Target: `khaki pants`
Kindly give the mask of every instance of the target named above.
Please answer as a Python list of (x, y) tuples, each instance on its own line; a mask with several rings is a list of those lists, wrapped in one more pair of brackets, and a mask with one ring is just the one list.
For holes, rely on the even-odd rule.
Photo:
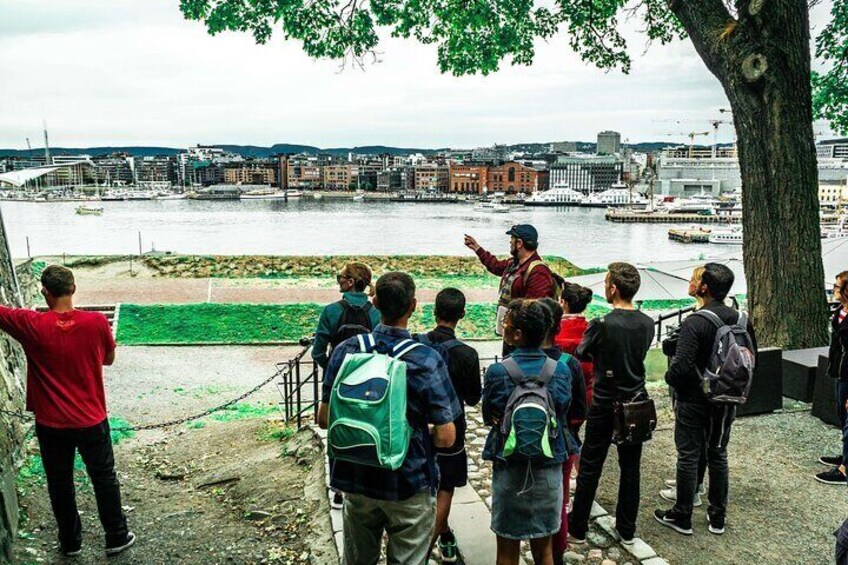
[(428, 562), (430, 542), (434, 531), (435, 519), (435, 498), (429, 494), (429, 490), (425, 490), (403, 501), (389, 501), (379, 500), (356, 494), (346, 494), (343, 511), (344, 565), (373, 565), (378, 563), (384, 530), (388, 533), (387, 560), (388, 565), (423, 565)]

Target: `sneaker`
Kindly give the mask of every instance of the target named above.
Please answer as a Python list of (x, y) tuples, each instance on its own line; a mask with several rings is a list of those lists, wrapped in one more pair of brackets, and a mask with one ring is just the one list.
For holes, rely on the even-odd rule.
[(442, 536), (439, 536), (438, 543), (438, 547), (441, 557), (442, 563), (456, 563), (458, 560), (458, 550), (456, 538), (452, 535), (450, 540), (445, 541)]
[(583, 546), (587, 544), (586, 537), (580, 538), (569, 533), (567, 538), (568, 546)]
[(629, 546), (634, 544), (636, 539), (632, 536), (628, 537), (623, 536), (616, 528), (616, 533), (618, 536), (621, 543)]
[(105, 551), (107, 556), (114, 556), (119, 554), (133, 546), (136, 541), (136, 535), (132, 532), (128, 532), (126, 539), (122, 545), (111, 546), (107, 546)]
[(837, 467), (842, 464), (842, 456), (835, 456), (831, 457), (827, 456), (823, 456), (818, 459), (818, 462), (824, 465), (832, 467)]
[(708, 513), (707, 517), (708, 527), (708, 531), (713, 534), (718, 535), (722, 535), (725, 531), (725, 521), (726, 520), (712, 517)]
[(661, 524), (683, 535), (692, 535), (691, 517), (685, 517), (681, 515), (673, 513), (671, 510), (655, 510), (654, 515), (655, 519)]
[[(675, 479), (668, 479), (664, 481), (665, 486), (671, 489), (676, 489), (677, 483)], [(702, 495), (706, 494), (706, 487), (704, 483), (701, 483), (698, 487), (698, 493)]]
[[(662, 499), (672, 502), (677, 502), (676, 493), (676, 488), (670, 488), (668, 489), (661, 490), (659, 494)], [(698, 507), (702, 506), (701, 493), (696, 491), (693, 502), (693, 507)]]
[(821, 483), (835, 485), (844, 485), (848, 484), (848, 479), (836, 468), (834, 468), (829, 471), (822, 472), (815, 475), (815, 479)]
[(71, 558), (79, 556), (82, 552), (81, 545), (73, 549), (67, 549), (60, 546), (59, 549), (60, 554), (65, 557)]
[(339, 492), (335, 492), (331, 501), (330, 505), (332, 509), (339, 510), (343, 508), (344, 499), (343, 494)]

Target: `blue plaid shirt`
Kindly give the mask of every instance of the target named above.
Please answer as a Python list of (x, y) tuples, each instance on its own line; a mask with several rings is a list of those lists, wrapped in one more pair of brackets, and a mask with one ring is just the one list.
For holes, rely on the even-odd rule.
[[(451, 383), (446, 363), (436, 351), (429, 347), (421, 345), (402, 356), (407, 365), (407, 418), (412, 428), (412, 434), (406, 458), (400, 468), (396, 471), (335, 460), (330, 460), (331, 476), (331, 486), (343, 492), (363, 495), (374, 499), (398, 501), (407, 499), (427, 488), (435, 495), (438, 484), (438, 472), (435, 460), (435, 450), (427, 424), (442, 425), (453, 422), (461, 412), (461, 406)], [(325, 372), (322, 393), (322, 402), (329, 403), (333, 383), (346, 354), (360, 352), (358, 338), (351, 338), (340, 344), (333, 352)], [(388, 352), (398, 342), (412, 337), (407, 330), (380, 324), (373, 331), (377, 352)]]
[[(484, 460), (505, 461), (502, 457), (504, 438), (500, 432), (500, 425), (494, 425), (494, 419), (501, 421), (509, 398), (515, 388), (515, 384), (501, 363), (494, 363), (488, 367), (484, 382), (482, 401), (483, 418), (486, 424), (492, 426), (486, 441), (483, 453)], [(553, 458), (549, 464), (554, 465), (563, 463), (567, 458), (569, 449), (566, 412), (571, 399), (571, 388), (572, 374), (565, 361), (560, 360), (548, 387), (554, 403), (560, 432), (553, 446)], [(525, 375), (532, 376), (538, 375), (548, 357), (545, 352), (537, 348), (518, 348), (511, 355)]]

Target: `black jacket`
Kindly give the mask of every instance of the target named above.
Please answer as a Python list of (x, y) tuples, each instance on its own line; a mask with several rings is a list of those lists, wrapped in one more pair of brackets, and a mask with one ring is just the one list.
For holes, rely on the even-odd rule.
[(848, 317), (839, 324), (839, 315), (841, 308), (838, 308), (834, 313), (831, 322), (831, 336), (828, 359), (828, 375), (832, 378), (844, 381), (848, 381), (848, 360), (845, 359), (848, 348)]
[[(698, 315), (690, 315), (682, 323), (677, 341), (675, 354), (665, 377), (666, 382), (673, 388), (677, 399), (686, 402), (706, 403), (707, 399), (701, 387), (701, 377), (712, 355), (717, 328), (710, 320)], [(739, 312), (723, 303), (714, 301), (703, 308), (714, 312), (725, 324), (735, 324), (739, 318)], [(748, 320), (747, 330), (752, 339), (756, 355), (757, 344), (752, 323)]]

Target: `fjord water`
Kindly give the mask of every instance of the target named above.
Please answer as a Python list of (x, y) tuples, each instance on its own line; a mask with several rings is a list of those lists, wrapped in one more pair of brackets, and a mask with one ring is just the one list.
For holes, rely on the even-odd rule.
[(14, 257), (26, 258), (28, 236), (32, 255), (85, 254), (137, 254), (140, 230), (144, 248), (188, 254), (256, 254), (301, 255), (389, 254), (470, 255), (463, 245), (463, 233), (472, 234), (480, 244), (498, 255), (508, 252), (506, 232), (512, 224), (531, 223), (539, 230), (541, 254), (560, 255), (583, 267), (602, 266), (613, 260), (643, 261), (699, 258), (724, 251), (706, 244), (681, 244), (667, 239), (668, 224), (621, 224), (605, 222), (603, 210), (582, 208), (532, 208), (514, 207), (507, 213), (495, 214), (474, 210), (471, 204), (422, 204), (317, 200), (308, 197), (288, 201), (134, 201), (97, 203), (104, 208), (103, 216), (82, 216), (74, 214), (79, 202), (40, 203), (0, 202)]

